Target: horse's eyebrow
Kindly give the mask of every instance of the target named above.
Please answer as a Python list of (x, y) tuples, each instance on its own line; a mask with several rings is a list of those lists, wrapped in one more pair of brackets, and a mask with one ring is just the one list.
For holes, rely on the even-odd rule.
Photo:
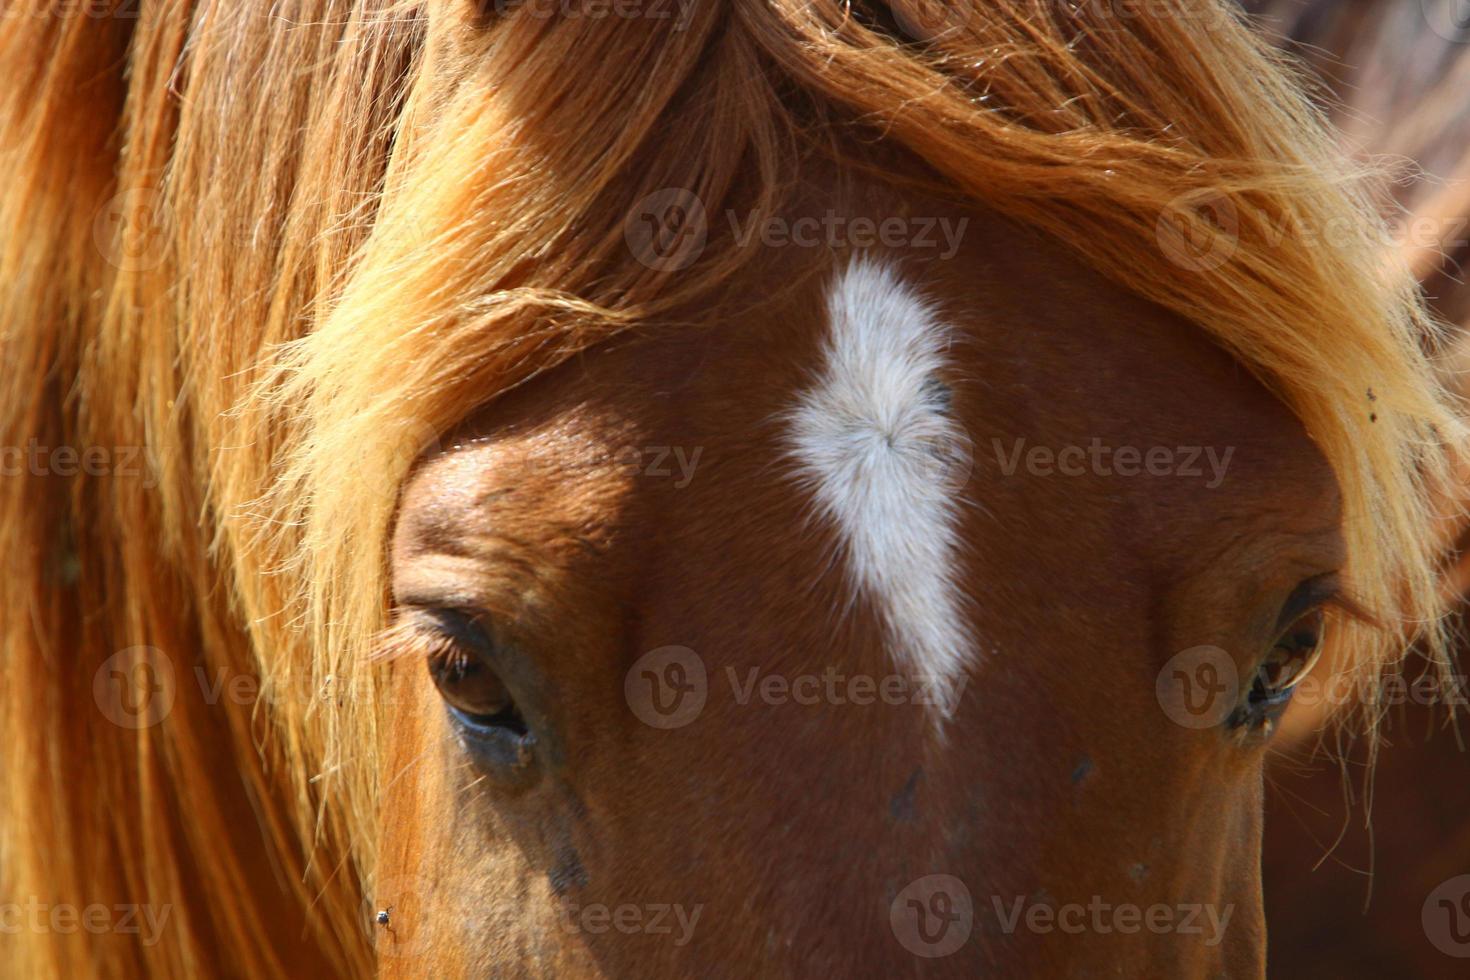
[(436, 549), (395, 555), (392, 564), (392, 600), (395, 605), (431, 608), (484, 609), (487, 597), (479, 586), (484, 568), (477, 559), (466, 555), (446, 554)]
[(1277, 629), (1283, 629), (1288, 626), (1303, 614), (1317, 607), (1334, 604), (1342, 595), (1342, 585), (1338, 573), (1331, 572), (1310, 578), (1298, 584), (1283, 604), (1277, 620)]
[(448, 582), (442, 587), (436, 587), (427, 583), (416, 583), (413, 587), (394, 595), (394, 605), (402, 607), (416, 607), (426, 609), (443, 609), (473, 611), (479, 610), (482, 598)]

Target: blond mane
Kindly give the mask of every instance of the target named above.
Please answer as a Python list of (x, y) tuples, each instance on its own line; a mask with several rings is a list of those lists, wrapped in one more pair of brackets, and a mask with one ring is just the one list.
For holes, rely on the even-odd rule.
[[(1446, 485), (1463, 430), (1429, 366), (1438, 338), (1403, 267), (1386, 264), (1381, 228), (1291, 71), (1222, 4), (1159, 0), (1149, 17), (1094, 3), (994, 0), (966, 16), (927, 0), (887, 4), (791, 0), (647, 4), (669, 17), (549, 17), (549, 5), (306, 1), (290, 12), (249, 4), (146, 4), (139, 19), (99, 18), (87, 4), (12, 3), (1, 40), (0, 246), (1, 446), (147, 447), (148, 474), (12, 476), (0, 501), (0, 539), (12, 579), (3, 596), (0, 897), (171, 904), (175, 920), (167, 941), (148, 948), (125, 937), (33, 933), (3, 939), (18, 975), (282, 973), (292, 954), (270, 939), (285, 928), (333, 969), (362, 975), (372, 962), (360, 901), (375, 861), (381, 671), (366, 656), (385, 615), (386, 544), (399, 484), (425, 444), (507, 389), (612, 335), (718, 293), (750, 258), (718, 229), (689, 269), (651, 269), (626, 247), (623, 223), (636, 201), (659, 189), (684, 188), (708, 208), (780, 212), (812, 156), (843, 164), (854, 147), (880, 139), (921, 166), (925, 185), (1047, 232), (1121, 285), (1192, 320), (1267, 382), (1299, 415), (1335, 469), (1344, 493), (1352, 591), (1378, 623), (1341, 622), (1337, 642), (1368, 670), (1397, 659), (1412, 638), (1442, 657), (1433, 493)], [(169, 717), (136, 731), (110, 723), (94, 699), (93, 675), (119, 650), (160, 649), (182, 679)], [(261, 678), (258, 700), (206, 704), (187, 675), (195, 669)], [(1184, 268), (1165, 246), (1170, 227), (1229, 250), (1226, 261)]]

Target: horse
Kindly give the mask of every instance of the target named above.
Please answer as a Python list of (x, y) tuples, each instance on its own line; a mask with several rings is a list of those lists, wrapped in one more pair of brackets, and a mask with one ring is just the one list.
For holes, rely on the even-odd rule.
[(1260, 873), (1264, 758), (1295, 685), (1324, 649), (1373, 673), (1413, 644), (1446, 661), (1435, 510), (1464, 444), (1463, 426), (1432, 362), (1440, 338), (1404, 265), (1384, 265), (1372, 201), (1290, 67), (1227, 6), (1163, 0), (1146, 11), (1019, 0), (970, 5), (784, 0), (632, 5), (307, 0), (284, 6), (12, 3), (0, 41), (1, 223), (4, 493), (2, 894), (5, 962), (21, 975), (786, 976), (1262, 973), (1266, 951)]

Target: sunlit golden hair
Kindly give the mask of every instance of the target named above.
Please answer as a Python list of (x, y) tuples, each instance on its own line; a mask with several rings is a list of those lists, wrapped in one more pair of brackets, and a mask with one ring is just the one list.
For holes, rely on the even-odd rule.
[[(368, 646), (384, 621), (386, 545), (399, 484), (424, 445), (503, 391), (608, 337), (720, 292), (750, 258), (720, 233), (688, 269), (651, 269), (627, 248), (623, 223), (637, 200), (666, 187), (692, 191), (709, 210), (780, 212), (808, 159), (858, 167), (853, 148), (879, 140), (916, 164), (905, 182), (974, 202), (1050, 234), (1121, 285), (1190, 319), (1260, 376), (1296, 411), (1334, 467), (1344, 493), (1352, 591), (1380, 626), (1344, 624), (1338, 639), (1363, 664), (1393, 660), (1413, 635), (1434, 640), (1440, 613), (1429, 502), (1462, 431), (1428, 367), (1436, 338), (1402, 269), (1385, 264), (1379, 225), (1289, 71), (1222, 3), (1164, 0), (1146, 6), (995, 0), (968, 14), (927, 1), (737, 0), (649, 4), (670, 17), (563, 17), (536, 5), (305, 0), (289, 5), (183, 3), (143, 4), (138, 19), (98, 16), (99, 4), (12, 2), (0, 34), (0, 298), (0, 446), (147, 447), (148, 473), (5, 478), (0, 527), (9, 578), (3, 597), (0, 893), (75, 904), (145, 902), (173, 908), (165, 940), (147, 948), (130, 936), (36, 932), (4, 937), (6, 961), (23, 976), (281, 974), (288, 964), (361, 975), (372, 968), (361, 895), (374, 866), (381, 704)], [(100, 712), (94, 677), (119, 650), (151, 646), (174, 668), (176, 701), (161, 723), (131, 730)], [(258, 698), (206, 698), (194, 673), (260, 680)], [(1225, 247), (1225, 261), (1180, 263), (1177, 238)]]

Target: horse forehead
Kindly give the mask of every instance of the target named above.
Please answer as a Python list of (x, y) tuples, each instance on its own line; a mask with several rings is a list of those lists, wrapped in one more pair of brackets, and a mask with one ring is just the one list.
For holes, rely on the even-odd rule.
[[(1254, 523), (1336, 497), (1333, 477), (1288, 409), (1194, 328), (1091, 281), (1068, 265), (1006, 253), (986, 248), (987, 275), (973, 261), (964, 275), (859, 256), (840, 263), (783, 318), (694, 336), (677, 332), (631, 344), (537, 383), (467, 427), (469, 445), (430, 464), (404, 497), (398, 544), (435, 548), (480, 523), (534, 544), (547, 528), (594, 524), (621, 510), (630, 521), (657, 521), (685, 510), (631, 504), (635, 498), (664, 499), (674, 484), (715, 482), (714, 495), (744, 497), (768, 482), (797, 488), (807, 515), (827, 528), (838, 553), (820, 567), (840, 573), (849, 594), (880, 613), (888, 652), (899, 666), (934, 675), (952, 686), (977, 657), (968, 604), (953, 578), (967, 554), (1009, 534), (1002, 521), (976, 519), (977, 510), (1003, 516), (1037, 481), (997, 475), (1013, 449), (992, 435), (1029, 436), (1023, 448), (1057, 449), (1098, 436), (1105, 449), (1162, 447), (1201, 476), (1172, 480), (1044, 480), (1072, 506), (1085, 497), (1099, 498), (1077, 513), (1121, 506), (1124, 499), (1157, 501), (1168, 522), (1139, 544), (1164, 553), (1196, 523)], [(1079, 312), (1040, 279), (1062, 269), (1086, 287), (1087, 309)], [(1213, 447), (1230, 480), (1201, 494), (1198, 484), (1212, 475), (1207, 458), (1177, 455), (1189, 446)], [(760, 465), (740, 466), (741, 456), (760, 457)]]

